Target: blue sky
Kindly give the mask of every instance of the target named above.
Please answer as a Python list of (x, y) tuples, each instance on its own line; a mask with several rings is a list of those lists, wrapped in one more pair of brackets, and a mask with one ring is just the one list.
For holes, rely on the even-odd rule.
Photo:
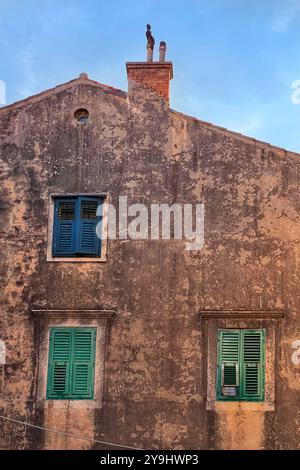
[(0, 79), (6, 82), (8, 104), (74, 78), (81, 72), (87, 72), (92, 79), (126, 90), (127, 86), (125, 61), (145, 60), (145, 24), (150, 22), (157, 45), (161, 39), (167, 42), (167, 58), (174, 63), (174, 79), (171, 86), (171, 108), (300, 153), (300, 106), (291, 102), (293, 80), (300, 80), (300, 0), (149, 0), (0, 0)]

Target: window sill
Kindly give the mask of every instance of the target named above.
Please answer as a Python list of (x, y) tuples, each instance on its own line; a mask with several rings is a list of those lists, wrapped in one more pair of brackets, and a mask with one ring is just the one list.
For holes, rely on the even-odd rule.
[(47, 399), (43, 400), (39, 400), (36, 404), (38, 409), (59, 409), (63, 410), (76, 409), (94, 409), (101, 408), (101, 401), (89, 400), (83, 399), (75, 400), (77, 399), (63, 400), (58, 400)]
[(46, 262), (61, 262), (80, 263), (102, 263), (107, 262), (107, 257), (73, 257), (75, 258), (69, 257), (57, 257), (47, 256)]
[(254, 412), (259, 412), (274, 411), (275, 407), (274, 403), (258, 402), (252, 402), (238, 401), (234, 402), (224, 401), (225, 402), (219, 401), (207, 401), (206, 405), (206, 409), (210, 411), (225, 412), (245, 412), (249, 411)]

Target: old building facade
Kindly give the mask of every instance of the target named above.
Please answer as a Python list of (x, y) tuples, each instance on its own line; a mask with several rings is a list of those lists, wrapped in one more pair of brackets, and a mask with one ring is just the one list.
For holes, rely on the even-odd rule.
[[(127, 63), (128, 94), (92, 80), (85, 74), (68, 83), (0, 109), (1, 231), (0, 390), (0, 445), (1, 449), (108, 449), (100, 440), (147, 449), (294, 449), (300, 447), (300, 267), (299, 263), (300, 203), (300, 156), (179, 113), (169, 108), (169, 86), (174, 67), (161, 56), (161, 61)], [(109, 203), (118, 208), (120, 196), (127, 196), (128, 204), (205, 204), (204, 246), (198, 250), (186, 250), (186, 240), (105, 239)], [(41, 429), (30, 428), (3, 418), (8, 418), (87, 438), (82, 440)], [(94, 237), (95, 225), (100, 221), (100, 240)]]

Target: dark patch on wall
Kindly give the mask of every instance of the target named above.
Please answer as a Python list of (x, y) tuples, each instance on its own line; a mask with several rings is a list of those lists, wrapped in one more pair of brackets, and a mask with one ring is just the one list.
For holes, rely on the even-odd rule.
[[(162, 100), (150, 98), (137, 90), (134, 103), (109, 95), (88, 85), (81, 85), (16, 111), (1, 115), (2, 137), (1, 154), (5, 184), (0, 198), (1, 226), (1, 307), (0, 328), (8, 342), (8, 360), (3, 413), (42, 425), (46, 419), (43, 410), (35, 408), (37, 354), (39, 342), (30, 313), (33, 308), (81, 309), (114, 308), (118, 313), (110, 328), (107, 344), (103, 404), (88, 415), (89, 429), (95, 428), (95, 438), (146, 448), (217, 449), (221, 447), (216, 412), (206, 410), (205, 384), (202, 369), (207, 358), (198, 317), (200, 308), (268, 309), (279, 307), (294, 312), (285, 320), (287, 341), (300, 334), (298, 311), (300, 306), (298, 256), (299, 220), (298, 158), (279, 155), (254, 142), (250, 143), (167, 110)], [(127, 195), (129, 203), (205, 202), (205, 248), (199, 253), (185, 252), (185, 241), (109, 241), (108, 261), (103, 264), (51, 263), (46, 261), (49, 194), (108, 192), (111, 202), (117, 206), (119, 195)], [(276, 353), (277, 377), (275, 412), (265, 413), (265, 448), (299, 448), (299, 417), (294, 411), (299, 404), (299, 392), (290, 388), (289, 377), (282, 379), (281, 355)], [(2, 448), (46, 448), (48, 436), (40, 431), (15, 432), (15, 426), (2, 423), (5, 436), (0, 440)], [(82, 126), (73, 120), (74, 111), (82, 106), (90, 111), (89, 123)]]

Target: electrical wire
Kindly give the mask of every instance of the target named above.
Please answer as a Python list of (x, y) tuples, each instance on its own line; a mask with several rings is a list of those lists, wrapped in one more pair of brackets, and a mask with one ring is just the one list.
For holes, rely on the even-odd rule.
[(65, 436), (77, 439), (99, 443), (104, 444), (109, 446), (120, 447), (125, 449), (136, 450), (145, 450), (137, 447), (133, 447), (115, 443), (98, 440), (91, 438), (75, 435), (61, 431), (32, 424), (27, 422), (21, 421), (11, 418), (0, 415), (0, 419), (24, 425), (25, 427), (29, 427), (42, 430), (47, 432), (51, 432), (56, 434)]

